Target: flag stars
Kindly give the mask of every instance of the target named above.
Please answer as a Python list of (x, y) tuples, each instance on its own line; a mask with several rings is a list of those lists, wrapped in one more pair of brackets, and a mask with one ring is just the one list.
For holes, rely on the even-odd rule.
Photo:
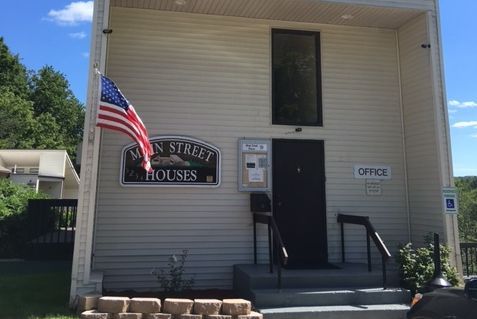
[(114, 104), (123, 108), (127, 110), (129, 106), (129, 103), (125, 98), (120, 91), (113, 82), (108, 79), (105, 79), (103, 76), (101, 80), (102, 87), (102, 91), (101, 100), (107, 103)]

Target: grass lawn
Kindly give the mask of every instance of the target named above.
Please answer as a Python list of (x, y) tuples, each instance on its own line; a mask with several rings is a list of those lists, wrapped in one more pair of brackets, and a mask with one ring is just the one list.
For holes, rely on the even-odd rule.
[(72, 319), (79, 317), (69, 310), (68, 305), (71, 266), (71, 262), (45, 261), (0, 261), (0, 318), (9, 319), (34, 319), (38, 318), (47, 319)]

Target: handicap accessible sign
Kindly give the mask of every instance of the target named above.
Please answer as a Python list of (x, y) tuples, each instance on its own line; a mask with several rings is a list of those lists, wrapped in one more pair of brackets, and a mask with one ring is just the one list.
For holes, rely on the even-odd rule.
[(458, 212), (458, 202), (457, 189), (454, 187), (447, 187), (442, 189), (442, 194), (444, 207), (445, 211), (443, 211), (447, 214), (457, 214)]

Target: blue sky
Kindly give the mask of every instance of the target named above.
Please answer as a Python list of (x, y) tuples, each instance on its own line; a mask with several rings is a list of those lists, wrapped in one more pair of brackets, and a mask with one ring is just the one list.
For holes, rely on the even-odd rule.
[[(48, 1), (44, 0), (24, 0), (22, 1), (3, 1), (0, 13), (0, 34), (13, 52), (20, 55), (24, 64), (30, 69), (36, 70), (46, 64), (51, 65), (66, 75), (76, 96), (84, 103), (86, 95), (88, 64), (92, 13), (92, 1), (81, 1), (75, 2), (63, 0)], [(452, 143), (454, 170), (454, 176), (477, 175), (477, 25), (475, 17), (477, 0), (440, 0), (443, 48)]]
[(477, 175), (477, 25), (475, 15), (477, 11), (477, 0), (441, 0), (441, 29), (444, 54), (445, 76), (447, 92), (452, 144), (454, 172), (454, 176)]

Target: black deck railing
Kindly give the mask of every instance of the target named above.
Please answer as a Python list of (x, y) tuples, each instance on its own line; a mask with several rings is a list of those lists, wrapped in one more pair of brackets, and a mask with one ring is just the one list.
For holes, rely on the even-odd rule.
[(362, 225), (366, 228), (367, 248), (368, 270), (370, 273), (372, 270), (371, 254), (370, 239), (372, 239), (374, 243), (381, 255), (382, 267), (383, 283), (383, 287), (386, 288), (387, 284), (386, 263), (391, 256), (389, 251), (379, 235), (374, 228), (369, 219), (369, 217), (363, 216), (346, 215), (342, 214), (338, 214), (337, 220), (340, 224), (341, 228), (341, 238), (342, 260), (343, 264), (345, 261), (345, 253), (344, 230), (344, 223), (351, 224)]
[(71, 255), (72, 256), (74, 241), (77, 210), (77, 199), (42, 199), (40, 200), (29, 200), (28, 207), (28, 233), (27, 237), (30, 247), (29, 258), (66, 258)]
[[(269, 269), (270, 273), (273, 273), (273, 267), (274, 259), (276, 259), (277, 271), (277, 288), (281, 290), (282, 282), (282, 273), (281, 269), (282, 265), (286, 265), (288, 261), (288, 254), (285, 246), (283, 242), (277, 225), (273, 216), (269, 213), (258, 213), (253, 213), (254, 229), (253, 227), (254, 235), (254, 263), (257, 264), (257, 249), (256, 226), (257, 223), (266, 224), (268, 232), (269, 262)], [(273, 239), (273, 245), (272, 242), (272, 237)]]
[(460, 243), (461, 254), (463, 267), (463, 271), (465, 276), (473, 276), (477, 275), (477, 243)]

